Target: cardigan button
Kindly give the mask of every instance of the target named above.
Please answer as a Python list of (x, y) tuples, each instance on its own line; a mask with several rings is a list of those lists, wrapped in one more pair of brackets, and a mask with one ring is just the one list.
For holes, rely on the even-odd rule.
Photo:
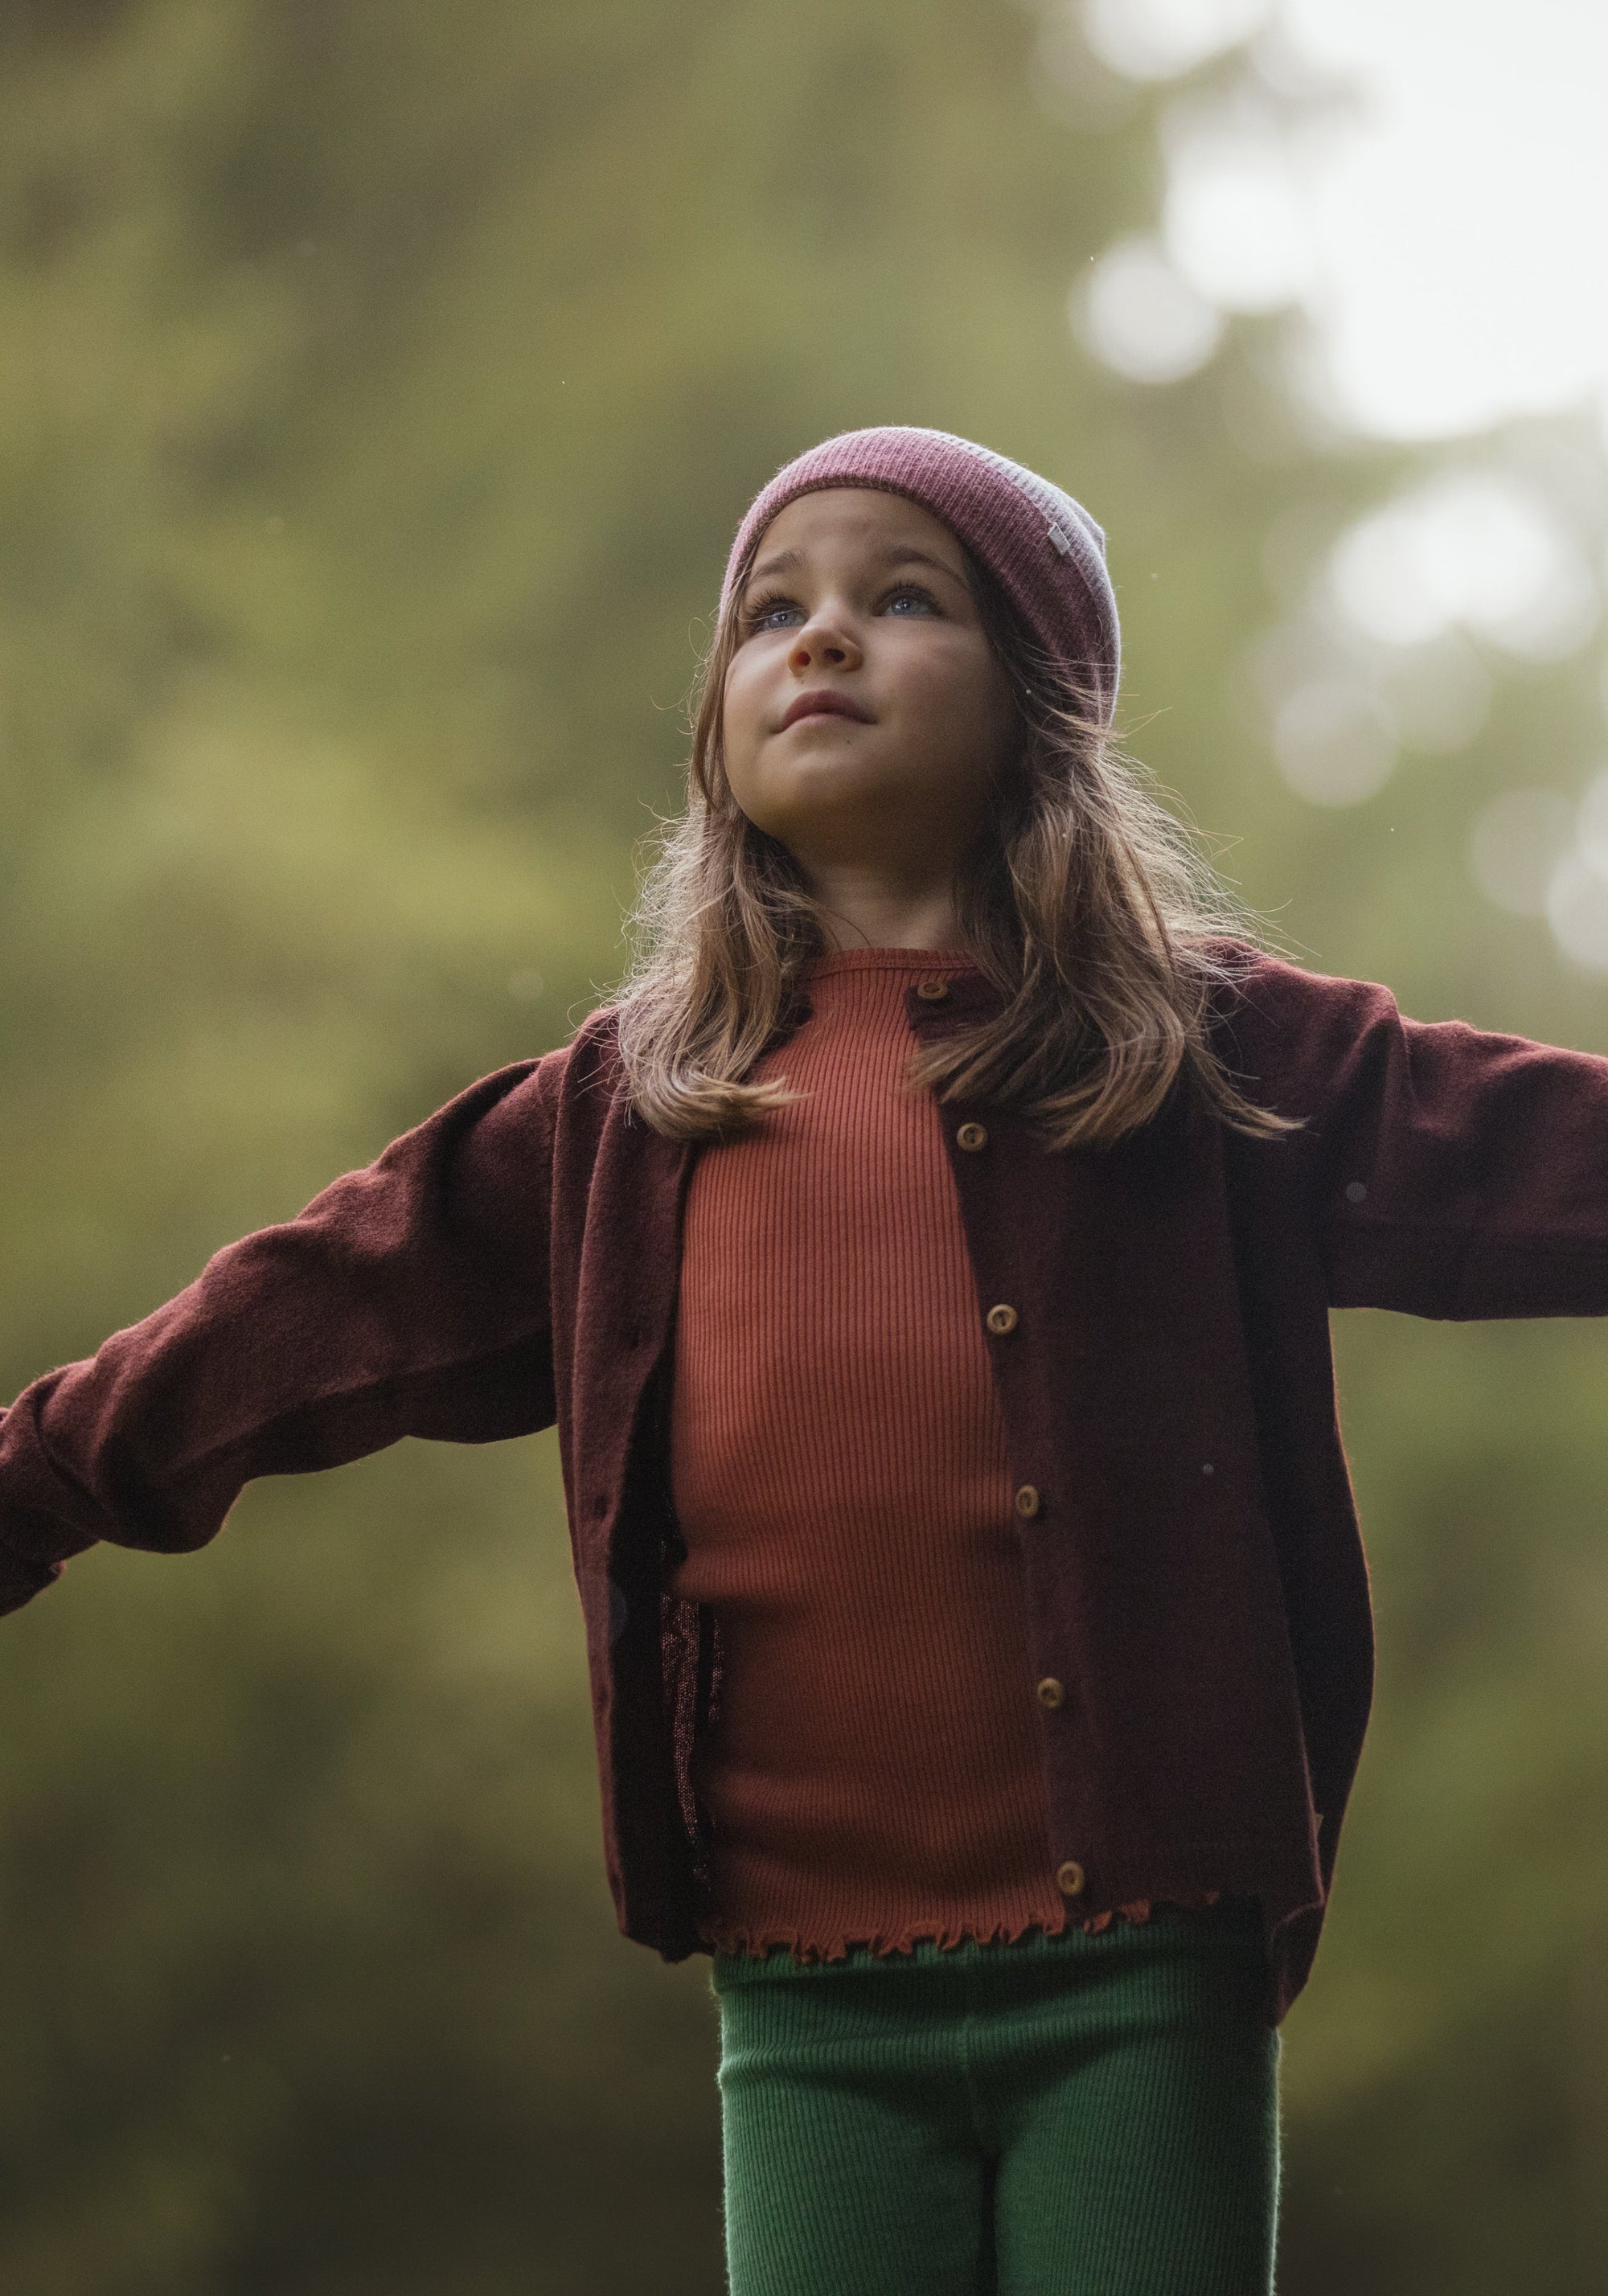
[(1037, 1685), (1037, 1695), (1041, 1704), (1049, 1709), (1057, 1709), (1062, 1704), (1064, 1697), (1063, 1685), (1055, 1677), (1046, 1677)]
[(949, 993), (948, 983), (941, 978), (933, 977), (922, 980), (917, 985), (916, 991), (918, 997), (928, 1002), (938, 1002), (947, 998)]
[(1056, 1870), (1055, 1879), (1058, 1889), (1067, 1898), (1076, 1897), (1083, 1891), (1086, 1884), (1085, 1869), (1077, 1861), (1068, 1860), (1061, 1864)]
[(1037, 1488), (1030, 1484), (1024, 1484), (1016, 1489), (1013, 1501), (1015, 1514), (1025, 1521), (1038, 1515), (1041, 1504), (1040, 1495)]
[(964, 1151), (979, 1152), (987, 1145), (988, 1132), (982, 1125), (974, 1121), (969, 1121), (959, 1126), (956, 1137), (959, 1145)]
[(984, 1320), (988, 1330), (995, 1335), (1005, 1335), (1015, 1329), (1019, 1320), (1017, 1310), (1008, 1303), (998, 1303), (988, 1310)]

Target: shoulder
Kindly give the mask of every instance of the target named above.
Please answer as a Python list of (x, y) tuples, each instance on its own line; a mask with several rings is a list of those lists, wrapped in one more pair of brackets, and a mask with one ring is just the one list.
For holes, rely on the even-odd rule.
[(545, 1056), (539, 1066), (537, 1087), (555, 1118), (562, 1113), (577, 1113), (588, 1102), (611, 1106), (625, 1088), (626, 1078), (619, 1044), (619, 1007), (607, 1004), (590, 1013), (569, 1043)]
[(557, 1131), (578, 1105), (593, 1097), (610, 1102), (624, 1078), (618, 1051), (615, 1009), (608, 1007), (590, 1014), (570, 1041), (537, 1056), (521, 1059), (478, 1078), (393, 1147), (431, 1133), (456, 1137), (472, 1134), (483, 1140), (527, 1138), (533, 1130), (551, 1144)]
[(1222, 1021), (1254, 1030), (1259, 1024), (1272, 1028), (1366, 1024), (1378, 1014), (1397, 1010), (1394, 994), (1383, 984), (1308, 970), (1243, 940), (1218, 936), (1189, 944), (1212, 984), (1214, 1011)]
[(1209, 984), (1210, 1029), (1220, 1057), (1244, 1089), (1282, 1114), (1308, 1116), (1371, 1041), (1400, 1029), (1401, 1018), (1394, 994), (1383, 984), (1311, 972), (1239, 939), (1215, 938), (1191, 945)]
[(536, 1057), (519, 1061), (479, 1080), (471, 1091), (499, 1089), (527, 1110), (538, 1110), (551, 1121), (575, 1095), (602, 1086), (611, 1088), (624, 1079), (618, 1042), (618, 1007), (606, 1005), (590, 1013), (568, 1042)]
[(620, 1007), (612, 1004), (595, 1010), (583, 1021), (570, 1043), (544, 1057), (535, 1080), (559, 1160), (571, 1167), (591, 1162), (602, 1150), (606, 1137), (615, 1142), (614, 1152), (628, 1152), (636, 1135), (648, 1130), (635, 1106), (628, 1073), (619, 1044)]

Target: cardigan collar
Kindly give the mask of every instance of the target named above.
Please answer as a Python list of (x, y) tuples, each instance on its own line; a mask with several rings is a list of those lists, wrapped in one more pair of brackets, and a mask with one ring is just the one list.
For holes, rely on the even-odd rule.
[[(914, 1031), (923, 1037), (996, 1016), (1004, 1007), (1005, 998), (963, 951), (946, 949), (931, 951), (869, 949), (844, 953), (857, 968), (862, 961), (867, 966), (919, 965), (925, 956), (933, 960), (930, 966), (922, 966), (906, 991), (905, 1004)], [(792, 999), (766, 1049), (772, 1050), (784, 1043), (814, 1013), (808, 967), (794, 985)]]

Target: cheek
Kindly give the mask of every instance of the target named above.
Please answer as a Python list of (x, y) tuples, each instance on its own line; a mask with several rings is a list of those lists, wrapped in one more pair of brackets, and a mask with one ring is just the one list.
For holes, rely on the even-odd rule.
[(727, 778), (735, 791), (744, 779), (754, 750), (753, 715), (743, 680), (729, 672), (723, 691), (721, 716), (721, 748)]
[(970, 659), (960, 671), (951, 701), (956, 718), (964, 720), (969, 739), (991, 764), (1003, 764), (1020, 739), (1022, 729), (1009, 676), (992, 652), (989, 649)]
[(728, 766), (740, 758), (746, 763), (758, 747), (765, 690), (762, 667), (750, 652), (739, 652), (728, 668), (723, 691), (722, 718), (723, 742)]
[(1028, 730), (1011, 686), (1004, 673), (997, 670), (980, 706), (984, 738), (995, 764), (1002, 769), (1023, 752)]
[(1017, 715), (1007, 682), (990, 653), (980, 661), (970, 652), (945, 655), (924, 665), (913, 665), (906, 698), (913, 730), (919, 728), (923, 742), (960, 764), (995, 763), (1008, 750), (1016, 737)]

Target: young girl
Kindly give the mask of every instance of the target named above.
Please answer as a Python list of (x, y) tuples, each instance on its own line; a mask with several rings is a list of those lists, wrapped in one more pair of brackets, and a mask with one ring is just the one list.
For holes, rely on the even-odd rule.
[(1259, 2296), (1270, 2286), (1277, 2180), (1276, 2028), (1311, 1968), (1371, 1696), (1369, 1591), (1334, 1412), (1327, 1310), (1366, 1304), (1442, 1317), (1608, 1313), (1608, 1062), (1400, 1014), (1383, 988), (1308, 974), (1260, 953), (1171, 821), (1109, 753), (1120, 647), (1099, 529), (1043, 479), (958, 438), (897, 428), (843, 435), (788, 465), (753, 504), (734, 542), (695, 734), (690, 804), (647, 884), (637, 971), (568, 1046), (487, 1077), (287, 1222), (230, 1246), (173, 1302), (23, 1392), (0, 1423), (0, 1608), (23, 1603), (94, 1540), (178, 1551), (211, 1538), (248, 1479), (346, 1462), (408, 1435), (482, 1442), (558, 1423), (597, 1733), (607, 1870), (622, 1931), (672, 1961), (709, 1951), (719, 2006), (731, 2288), (745, 2296)]

